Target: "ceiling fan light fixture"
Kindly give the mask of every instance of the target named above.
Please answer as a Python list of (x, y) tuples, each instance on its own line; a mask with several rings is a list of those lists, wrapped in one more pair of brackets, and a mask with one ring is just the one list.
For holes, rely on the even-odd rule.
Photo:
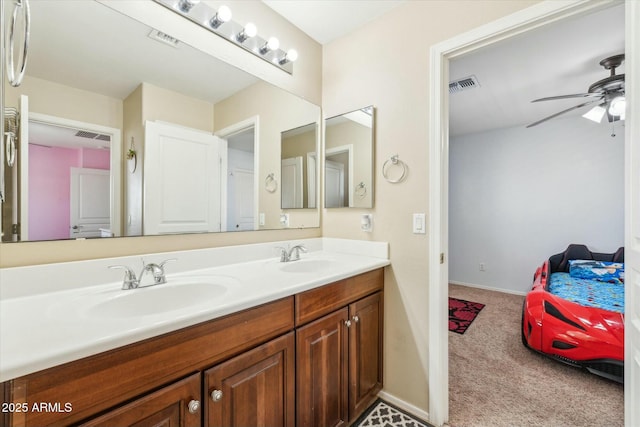
[(605, 114), (607, 110), (603, 107), (601, 105), (597, 105), (591, 109), (586, 113), (581, 116), (597, 123), (600, 123)]
[(624, 118), (626, 107), (626, 100), (624, 96), (619, 96), (610, 101), (608, 110), (611, 115), (619, 117), (624, 120)]

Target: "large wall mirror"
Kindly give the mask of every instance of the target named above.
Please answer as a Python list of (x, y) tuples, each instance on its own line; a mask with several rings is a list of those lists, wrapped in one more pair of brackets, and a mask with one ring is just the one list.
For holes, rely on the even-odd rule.
[[(5, 80), (3, 106), (5, 128), (18, 154), (12, 167), (4, 161), (3, 241), (25, 241), (271, 229), (281, 228), (281, 185), (274, 191), (264, 183), (268, 175), (280, 181), (283, 139), (293, 129), (316, 128), (321, 114), (319, 107), (274, 86), (93, 0), (31, 0), (31, 34), (26, 74), (20, 87), (13, 87)], [(303, 225), (295, 222), (297, 227), (319, 227), (317, 194), (305, 193), (302, 207), (316, 209), (313, 216), (305, 209)], [(304, 156), (318, 152), (318, 137), (304, 140)], [(4, 2), (5, 29), (12, 14), (13, 2)]]
[(373, 179), (375, 110), (373, 106), (366, 107), (330, 118), (325, 120), (325, 208), (373, 208)]

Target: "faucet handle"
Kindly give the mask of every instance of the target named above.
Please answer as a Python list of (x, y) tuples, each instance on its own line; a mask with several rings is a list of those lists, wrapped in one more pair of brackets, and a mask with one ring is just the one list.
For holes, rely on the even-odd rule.
[(279, 250), (280, 256), (280, 262), (285, 262), (289, 261), (289, 249), (285, 247), (281, 246), (278, 246), (274, 248), (278, 250)]
[(160, 268), (164, 269), (165, 264), (170, 263), (168, 262), (173, 262), (177, 261), (177, 258), (172, 258), (165, 260), (160, 263), (159, 266)]
[(124, 290), (136, 288), (138, 287), (139, 283), (135, 273), (131, 268), (125, 265), (112, 265), (107, 268), (114, 269), (121, 269), (125, 270), (125, 276), (124, 276), (122, 289)]

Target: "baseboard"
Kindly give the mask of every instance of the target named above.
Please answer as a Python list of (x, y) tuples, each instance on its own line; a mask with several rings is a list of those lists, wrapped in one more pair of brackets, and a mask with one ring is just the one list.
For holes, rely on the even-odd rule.
[(476, 288), (493, 291), (511, 294), (523, 296), (527, 295), (528, 290), (523, 292), (500, 288), (496, 288), (482, 285), (475, 284), (463, 282), (449, 280), (450, 285), (451, 284), (464, 286)]
[(399, 408), (420, 419), (429, 422), (429, 413), (383, 390), (378, 393), (378, 397), (383, 400)]

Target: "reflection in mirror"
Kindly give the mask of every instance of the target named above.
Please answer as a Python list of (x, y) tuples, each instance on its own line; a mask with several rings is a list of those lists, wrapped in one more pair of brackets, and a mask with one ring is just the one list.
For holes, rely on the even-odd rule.
[[(108, 223), (95, 221), (97, 231), (86, 236), (131, 236), (155, 234), (270, 229), (280, 228), (280, 188), (272, 194), (264, 189), (264, 177), (281, 169), (279, 152), (281, 132), (319, 121), (319, 107), (257, 78), (95, 1), (57, 0), (31, 0), (31, 31), (29, 59), (24, 80), (20, 87), (14, 89), (5, 80), (3, 107), (16, 109), (24, 124), (18, 131), (27, 147), (42, 130), (33, 126), (35, 116), (46, 116), (54, 123), (81, 123), (77, 129), (110, 136)], [(28, 163), (30, 150), (52, 160), (53, 144), (40, 141), (42, 147), (18, 151), (17, 168), (5, 168), (5, 188), (16, 191), (2, 203), (3, 241), (77, 238), (71, 231), (83, 227), (68, 217), (65, 233), (34, 213), (35, 206), (52, 205), (50, 200), (29, 207), (30, 194), (18, 191), (28, 179)], [(83, 162), (65, 166), (69, 181), (72, 168), (96, 169), (106, 167), (105, 162), (95, 167), (87, 160), (94, 152), (84, 149)], [(313, 218), (305, 216), (303, 227), (319, 227), (318, 209)], [(102, 197), (90, 205), (103, 214), (107, 207)], [(18, 222), (24, 232), (22, 236), (5, 232)], [(97, 151), (108, 144), (95, 141)], [(252, 139), (254, 144), (238, 142), (242, 138)], [(4, 8), (12, 6), (12, 2), (1, 2)], [(177, 131), (180, 140), (171, 139)], [(10, 15), (5, 9), (5, 24)], [(119, 132), (117, 141), (111, 136)]]
[(316, 193), (317, 179), (317, 126), (315, 122), (301, 127), (282, 132), (281, 141), (281, 209), (310, 208), (315, 208), (317, 203)]
[(325, 208), (353, 207), (360, 208), (373, 208), (373, 165), (374, 121), (374, 106), (369, 106), (364, 108), (330, 118), (325, 120)]

